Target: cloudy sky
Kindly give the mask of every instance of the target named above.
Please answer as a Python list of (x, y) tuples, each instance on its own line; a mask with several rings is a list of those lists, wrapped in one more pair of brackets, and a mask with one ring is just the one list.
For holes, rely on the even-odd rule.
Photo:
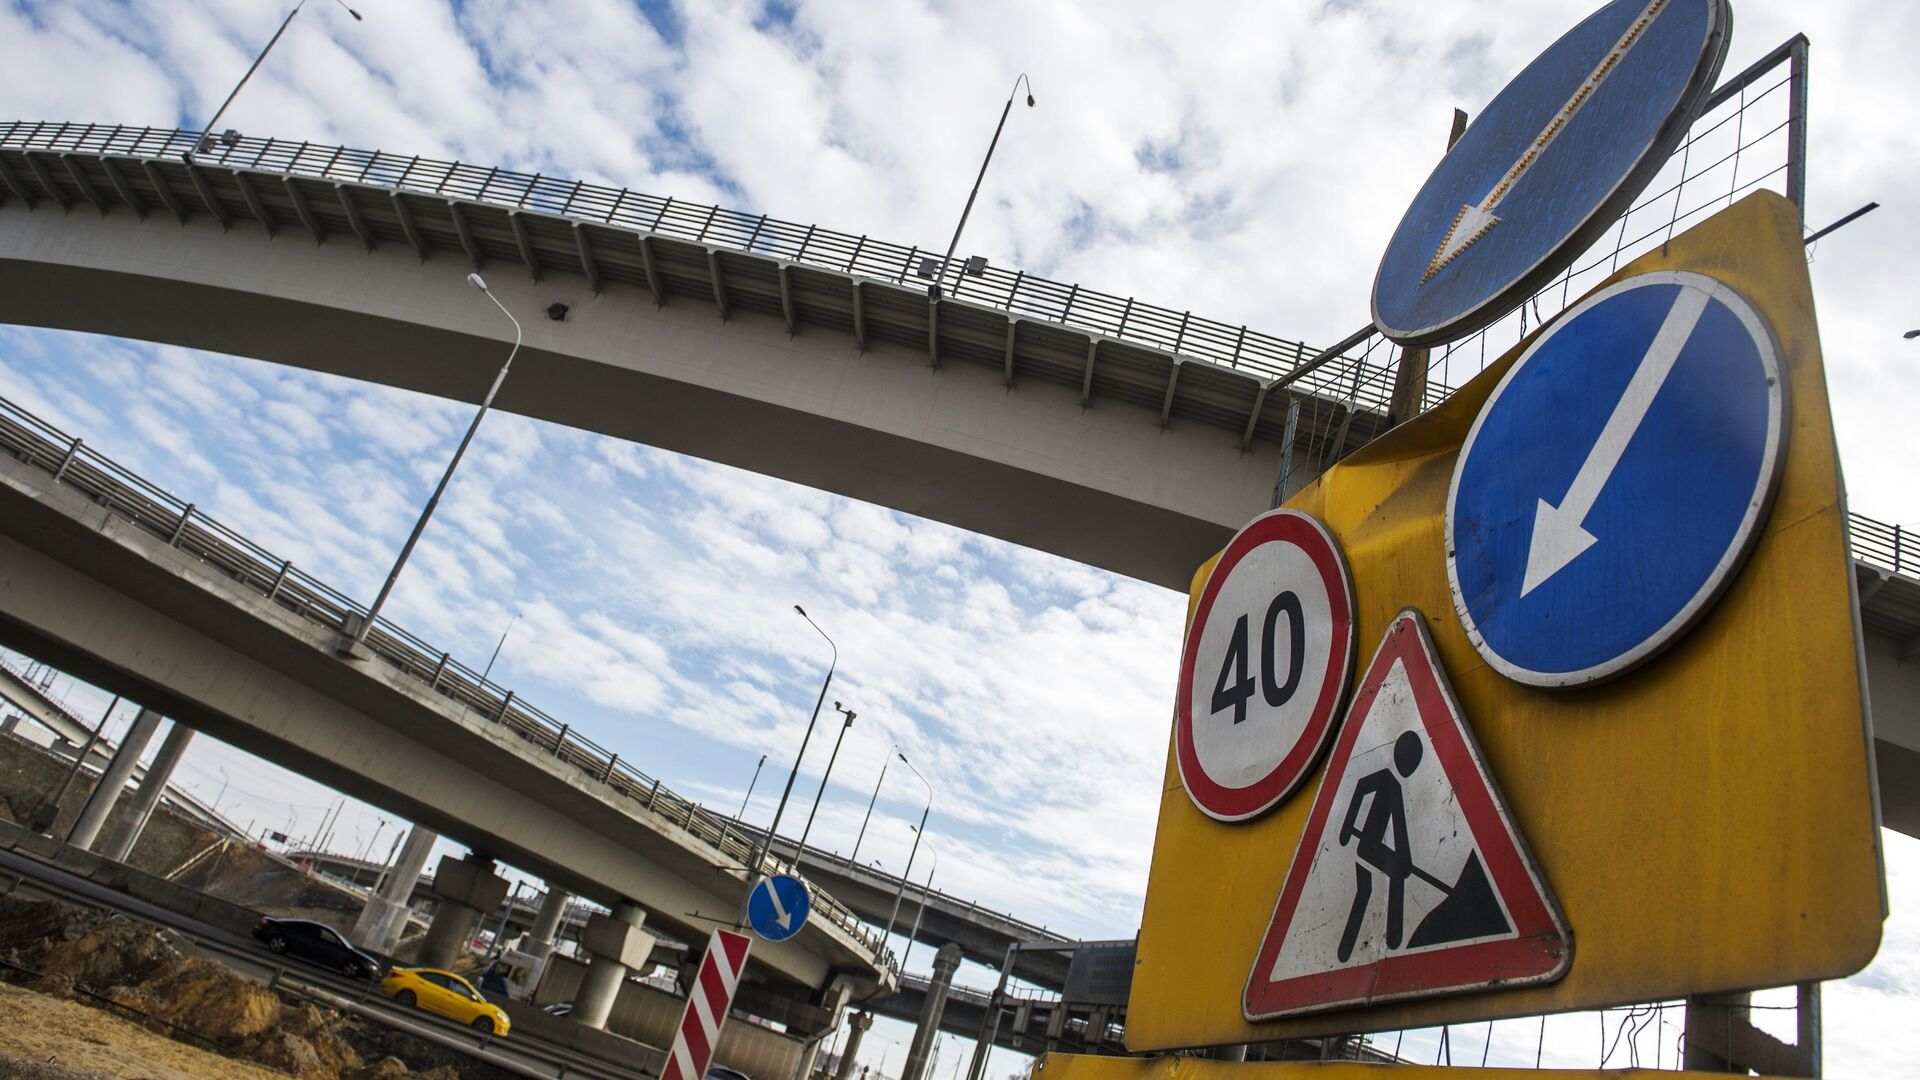
[[(1040, 105), (1011, 117), (964, 246), (1005, 265), (1310, 342), (1332, 342), (1362, 323), (1378, 252), (1441, 148), (1453, 106), (1477, 112), (1512, 74), (1591, 7), (1587, 2), (1178, 4), (486, 2), (355, 0), (366, 21), (313, 0), (222, 123), (245, 132), (485, 163), (630, 187), (933, 248), (946, 239), (1014, 76), (1029, 73)], [(933, 785), (937, 886), (1082, 937), (1129, 936), (1138, 924), (1183, 608), (1180, 595), (888, 510), (634, 445), (498, 413), (489, 419), (387, 613), (478, 668), (510, 626), (494, 678), (685, 792), (729, 811), (739, 806), (760, 754), (770, 755), (747, 815), (767, 820), (828, 658), (825, 644), (789, 609), (803, 603), (841, 647), (834, 696), (860, 711), (813, 828), (828, 847), (849, 850), (882, 762), (897, 743)], [(133, 342), (0, 327), (0, 392), (352, 595), (371, 597), (472, 407), (251, 361)], [(1920, 10), (1849, 0), (1818, 4), (1739, 2), (1730, 74), (1798, 31), (1813, 39), (1808, 223), (1819, 226), (1873, 199), (1886, 205), (1811, 252), (1840, 436), (1854, 508), (1890, 522), (1916, 523), (1920, 444), (1903, 430), (1920, 408), (1920, 313), (1906, 285), (1920, 233), (1911, 204)], [(9, 2), (0, 5), (0, 119), (202, 125), (286, 11), (267, 0)], [(1893, 917), (1879, 963), (1827, 996), (1828, 1068), (1834, 1075), (1893, 1075), (1920, 1050), (1920, 843), (1890, 836)], [(240, 819), (308, 831), (333, 795), (203, 740), (181, 777)], [(926, 790), (895, 766), (860, 855), (901, 867)], [(1593, 1065), (1619, 1015), (1555, 1019), (1548, 1060)], [(376, 808), (348, 806), (333, 846), (383, 850), (396, 833)], [(1781, 164), (1778, 146), (1762, 143), (1734, 170), (1701, 180), (1731, 190)], [(1496, 1029), (1492, 1060), (1529, 1061), (1535, 1026)], [(866, 1044), (876, 1062), (906, 1029), (882, 1025)], [(808, 760), (796, 791), (812, 793), (825, 755)], [(105, 698), (76, 685), (70, 700), (97, 713)], [(1639, 1052), (1651, 1062), (1660, 1025), (1645, 1025)], [(1479, 1028), (1455, 1042), (1455, 1061), (1486, 1038)]]

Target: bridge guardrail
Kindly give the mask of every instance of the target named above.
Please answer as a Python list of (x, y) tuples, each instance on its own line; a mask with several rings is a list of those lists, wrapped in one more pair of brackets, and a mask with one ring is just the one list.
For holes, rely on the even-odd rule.
[[(939, 263), (942, 253), (726, 208), (507, 169), (292, 140), (243, 136), (196, 152), (200, 131), (119, 125), (16, 121), (0, 125), (0, 148), (179, 159), (191, 152), (200, 160), (229, 167), (355, 183), (565, 217), (768, 256), (899, 285), (920, 280), (923, 259)], [(1018, 271), (988, 265), (980, 277), (961, 273), (959, 256), (942, 277), (942, 288), (952, 298), (1066, 325), (1144, 347), (1254, 373), (1269, 381), (1284, 377), (1320, 351), (1297, 341)], [(1362, 350), (1301, 377), (1290, 390), (1346, 400), (1359, 410), (1385, 411), (1392, 392), (1392, 349), (1375, 352), (1376, 334)], [(1435, 384), (1427, 390), (1427, 405), (1438, 403), (1450, 390)]]
[[(327, 630), (345, 634), (365, 618), (365, 609), (348, 597), (216, 521), (10, 401), (0, 397), (0, 448), (79, 490), (122, 519), (215, 568), (283, 608)], [(751, 871), (756, 846), (718, 817), (537, 708), (387, 620), (381, 618), (367, 637), (366, 645), (400, 671), (464, 707), (503, 726), (524, 741), (589, 775), (670, 825), (719, 850), (743, 870)], [(831, 895), (816, 888), (814, 912), (871, 949), (876, 963), (898, 970), (880, 931), (871, 929)], [(800, 873), (797, 867), (769, 856), (760, 863), (759, 873)]]
[(1920, 577), (1920, 550), (1914, 530), (1903, 526), (1884, 523), (1858, 514), (1849, 514), (1849, 529), (1852, 551), (1856, 559), (1871, 566), (1905, 576)]

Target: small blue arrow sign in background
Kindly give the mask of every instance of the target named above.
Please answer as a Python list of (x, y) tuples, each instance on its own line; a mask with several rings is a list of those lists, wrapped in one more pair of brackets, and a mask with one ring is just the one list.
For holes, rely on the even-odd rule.
[(748, 923), (758, 935), (771, 942), (783, 941), (795, 935), (803, 928), (810, 912), (811, 903), (809, 891), (804, 883), (791, 875), (773, 875), (761, 879), (750, 894), (747, 909)]
[(1543, 285), (1599, 236), (1655, 175), (1696, 116), (1724, 60), (1731, 20), (1724, 0), (1614, 0), (1553, 43), (1490, 102), (1419, 190), (1388, 245), (1376, 276), (1372, 303), (1375, 323), (1387, 337), (1410, 346), (1457, 340), (1497, 319)]
[(1616, 676), (1652, 656), (1699, 619), (1731, 578), (1764, 524), (1784, 456), (1786, 400), (1777, 347), (1761, 315), (1729, 287), (1704, 275), (1663, 270), (1620, 281), (1583, 301), (1549, 329), (1509, 371), (1475, 423), (1457, 462), (1448, 505), (1448, 568), (1458, 610), (1473, 642), (1493, 667), (1515, 680), (1546, 687), (1572, 686)]

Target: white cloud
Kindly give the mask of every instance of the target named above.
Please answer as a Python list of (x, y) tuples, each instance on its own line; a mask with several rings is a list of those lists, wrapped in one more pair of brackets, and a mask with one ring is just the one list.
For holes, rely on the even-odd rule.
[[(657, 28), (637, 6), (585, 0), (539, 4), (362, 1), (364, 24), (323, 3), (307, 7), (222, 126), (588, 178), (929, 247), (944, 244), (1015, 73), (1030, 73), (1040, 106), (1014, 110), (969, 225), (962, 253), (1289, 337), (1326, 342), (1358, 326), (1380, 245), (1439, 152), (1453, 105), (1477, 111), (1518, 67), (1589, 5), (1276, 4), (872, 4), (811, 0), (780, 14), (738, 1), (674, 8)], [(493, 677), (668, 781), (736, 807), (759, 754), (770, 756), (748, 816), (766, 821), (824, 675), (829, 650), (789, 609), (801, 602), (842, 650), (831, 694), (858, 709), (814, 828), (817, 841), (849, 851), (888, 748), (897, 742), (937, 791), (930, 843), (943, 854), (938, 885), (1086, 937), (1125, 936), (1137, 925), (1184, 603), (1179, 595), (925, 521), (713, 465), (499, 413), (489, 416), (388, 609), (394, 619), (478, 668), (517, 614)], [(474, 406), (187, 350), (0, 328), (0, 391), (362, 601), (376, 589)], [(1920, 400), (1904, 330), (1920, 325), (1904, 286), (1920, 226), (1898, 203), (1919, 148), (1901, 104), (1920, 96), (1920, 69), (1908, 62), (1920, 12), (1851, 0), (1822, 5), (1743, 1), (1730, 72), (1802, 28), (1815, 40), (1810, 221), (1821, 224), (1873, 197), (1889, 205), (1812, 253), (1840, 439), (1856, 509), (1909, 522), (1920, 444), (1904, 436)], [(281, 13), (243, 0), (182, 4), (75, 2), (0, 7), (0, 93), (22, 117), (172, 124), (209, 115)], [(1911, 844), (1893, 841), (1895, 914), (1877, 967), (1828, 996), (1829, 1067), (1843, 1075), (1898, 1075), (1913, 1053), (1894, 1038), (1917, 1001)], [(861, 853), (903, 865), (925, 792), (895, 761)], [(1586, 1018), (1550, 1026), (1562, 1063), (1594, 1064)], [(833, 715), (825, 712), (795, 797), (817, 786)], [(1527, 1059), (1529, 1032), (1500, 1026), (1494, 1053)]]

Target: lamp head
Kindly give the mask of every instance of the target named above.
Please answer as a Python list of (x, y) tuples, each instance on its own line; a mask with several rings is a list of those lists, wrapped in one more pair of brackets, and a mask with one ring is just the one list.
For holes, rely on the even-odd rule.
[(476, 272), (470, 272), (467, 276), (466, 280), (470, 285), (483, 292), (490, 292), (489, 287), (481, 276)]
[(1026, 98), (1026, 105), (1030, 108), (1035, 106), (1036, 101), (1033, 95), (1029, 93)]
[(1903, 336), (1906, 339), (1913, 339), (1920, 336), (1920, 328), (1906, 332)]
[(794, 610), (803, 617), (807, 617), (803, 608), (799, 604), (794, 604)]
[(904, 763), (908, 763), (906, 757), (905, 759), (904, 753), (896, 752), (896, 756)]

